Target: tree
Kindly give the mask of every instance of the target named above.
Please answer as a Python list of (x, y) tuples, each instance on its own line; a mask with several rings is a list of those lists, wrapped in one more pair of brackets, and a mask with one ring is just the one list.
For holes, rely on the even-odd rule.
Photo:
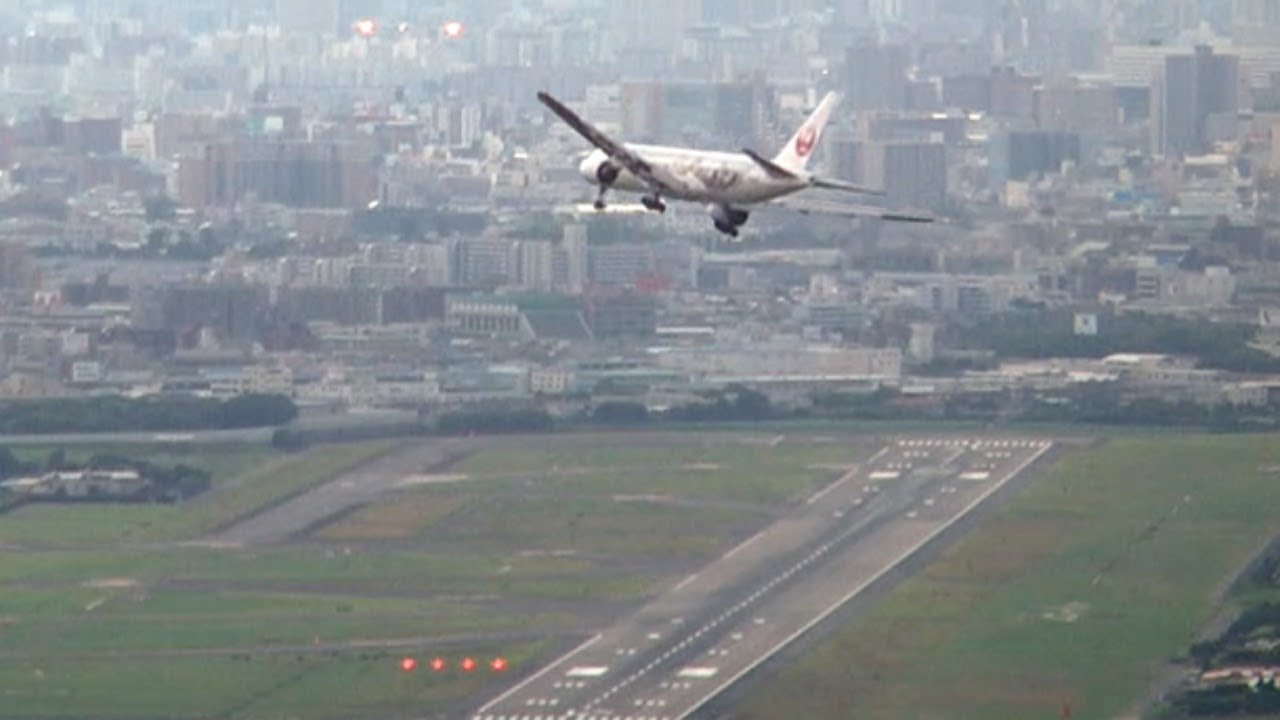
[(67, 454), (64, 448), (59, 447), (51, 451), (46, 459), (45, 468), (47, 472), (53, 472), (67, 469), (68, 465), (67, 460)]
[(630, 425), (641, 424), (649, 420), (649, 414), (645, 405), (641, 403), (620, 401), (609, 401), (596, 406), (592, 413), (592, 420), (598, 423), (606, 425)]
[(0, 447), (0, 479), (8, 478), (21, 473), (23, 470), (23, 465), (10, 449), (6, 447)]
[(278, 395), (241, 395), (226, 401), (221, 408), (221, 426), (228, 429), (253, 427), (276, 426), (289, 423), (297, 417), (298, 410), (293, 401), (286, 397)]

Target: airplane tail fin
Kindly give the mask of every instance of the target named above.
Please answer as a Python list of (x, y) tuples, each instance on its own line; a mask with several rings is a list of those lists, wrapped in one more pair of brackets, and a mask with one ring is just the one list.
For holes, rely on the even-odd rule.
[(779, 167), (794, 174), (803, 174), (820, 140), (834, 108), (838, 101), (838, 96), (834, 93), (828, 93), (811, 115), (773, 161)]

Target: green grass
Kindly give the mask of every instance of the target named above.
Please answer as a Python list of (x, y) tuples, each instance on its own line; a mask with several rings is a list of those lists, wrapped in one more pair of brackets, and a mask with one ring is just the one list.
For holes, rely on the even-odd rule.
[(836, 471), (824, 466), (845, 466), (866, 455), (861, 448), (846, 442), (817, 442), (805, 437), (789, 439), (775, 445), (766, 444), (768, 436), (691, 435), (687, 437), (670, 436), (668, 444), (648, 446), (657, 441), (640, 435), (641, 446), (578, 446), (582, 443), (552, 439), (538, 447), (503, 446), (483, 451), (462, 461), (455, 469), (480, 480), (519, 480), (526, 487), (572, 495), (660, 494), (683, 498), (765, 503), (770, 504), (808, 494), (832, 478)]
[(356, 444), (324, 446), (295, 456), (278, 454), (264, 448), (250, 446), (204, 450), (175, 454), (163, 450), (142, 456), (159, 463), (182, 462), (211, 471), (215, 487), (197, 499), (176, 505), (29, 505), (0, 516), (0, 543), (70, 546), (125, 542), (149, 542), (196, 538), (281, 499), (327, 480), (393, 446), (388, 441)]
[[(422, 717), (427, 709), (440, 708), (483, 693), (492, 693), (506, 679), (484, 670), (468, 675), (455, 670), (436, 675), (421, 670), (407, 675), (397, 668), (401, 653), (345, 652), (333, 656), (313, 655), (256, 656), (248, 660), (225, 658), (170, 658), (114, 663), (68, 659), (27, 663), (0, 663), (0, 717), (6, 720), (78, 717), (137, 720), (193, 718), (237, 718), (247, 720), (294, 718), (324, 720), (356, 717), (395, 718)], [(465, 655), (484, 661), (500, 655), (511, 660), (513, 674), (547, 651), (544, 645), (523, 644), (504, 647), (483, 646), (464, 649), (423, 647), (413, 654), (425, 659), (438, 654), (455, 664)]]
[[(930, 718), (1054, 717), (1069, 703), (1076, 717), (1109, 718), (1136, 708), (1164, 662), (1183, 653), (1213, 612), (1228, 579), (1280, 526), (1280, 478), (1258, 469), (1280, 460), (1280, 436), (1171, 436), (1160, 438), (1116, 440), (1100, 448), (1071, 455), (1038, 480), (995, 519), (985, 523), (925, 571), (902, 584), (881, 603), (748, 694), (734, 717), (750, 720), (784, 716), (822, 718)], [(1064, 607), (1077, 611), (1074, 622), (1061, 622)]]
[(470, 506), (434, 526), (425, 538), (495, 551), (569, 551), (590, 556), (700, 557), (712, 551), (744, 520), (741, 513), (727, 510), (673, 507), (659, 504), (616, 502), (606, 498), (565, 495), (554, 496), (477, 498)]
[[(55, 600), (51, 609), (29, 607), (41, 594), (37, 593), (17, 602), (28, 609), (8, 613), (0, 637), (9, 653), (24, 649), (23, 656), (44, 658), (81, 657), (109, 658), (112, 654), (186, 650), (203, 651), (230, 648), (253, 648), (305, 646), (317, 640), (383, 640), (517, 629), (530, 618), (494, 617), (468, 604), (408, 599), (379, 599), (276, 593), (122, 590), (75, 593), (75, 607)], [(543, 625), (557, 621), (553, 618), (540, 618)], [(5, 599), (6, 609), (14, 601)]]
[[(819, 465), (844, 465), (866, 454), (861, 447), (796, 438), (768, 447), (768, 434), (562, 437), (495, 441), (454, 469), (471, 475), (469, 482), (403, 490), (312, 534), (315, 542), (276, 547), (224, 549), (184, 546), (172, 541), (200, 538), (234, 520), (326, 479), (390, 446), (384, 443), (322, 447), (296, 456), (255, 449), (201, 457), (215, 474), (215, 489), (197, 501), (176, 507), (39, 507), (0, 517), (0, 542), (20, 543), (29, 549), (0, 555), (0, 720), (83, 716), (142, 719), (176, 717), (274, 718), (425, 717), (492, 693), (494, 679), (485, 673), (468, 676), (403, 675), (394, 666), (400, 654), (361, 650), (298, 654), (318, 637), (325, 643), (514, 631), (556, 633), (581, 630), (581, 618), (567, 615), (580, 602), (634, 602), (672, 580), (666, 576), (713, 557), (736, 537), (839, 473)], [(551, 643), (500, 648), (421, 649), (421, 656), (504, 653), (519, 665), (548, 659)], [(249, 661), (210, 652), (249, 650)], [(518, 604), (525, 599), (539, 602), (526, 611)], [(574, 601), (561, 612), (553, 602)]]

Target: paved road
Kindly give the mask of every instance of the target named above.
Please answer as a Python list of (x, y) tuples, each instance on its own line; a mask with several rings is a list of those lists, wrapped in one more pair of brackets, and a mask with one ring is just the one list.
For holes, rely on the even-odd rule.
[[(234, 430), (166, 431), (123, 432), (109, 433), (67, 433), (31, 435), (0, 435), (0, 445), (42, 444), (47, 445), (124, 444), (184, 444), (207, 445), (236, 444), (269, 444), (277, 427)], [(354, 428), (366, 428), (372, 425), (395, 425), (415, 421), (418, 414), (398, 411), (361, 412), (327, 415), (303, 416), (287, 426), (292, 429), (311, 430)]]
[(677, 585), (627, 619), (602, 632), (474, 712), (472, 720), (672, 720), (686, 718), (890, 572), (978, 506), (1049, 450), (1051, 442), (1014, 439), (910, 439), (896, 440), (866, 462), (808, 500), (805, 505)]
[(448, 458), (445, 445), (438, 442), (423, 441), (394, 450), (361, 465), (334, 480), (243, 520), (205, 540), (203, 544), (219, 546), (242, 546), (271, 544), (285, 542), (346, 510), (371, 502), (445, 462)]

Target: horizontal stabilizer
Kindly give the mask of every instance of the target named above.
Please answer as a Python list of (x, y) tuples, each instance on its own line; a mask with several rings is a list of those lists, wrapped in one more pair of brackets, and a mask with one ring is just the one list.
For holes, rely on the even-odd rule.
[(785, 209), (805, 215), (816, 215), (851, 218), (877, 219), (890, 222), (921, 224), (933, 224), (939, 222), (936, 218), (893, 211), (881, 208), (840, 203), (814, 202), (810, 201), (798, 202), (784, 199), (773, 203), (769, 206)]
[(743, 152), (765, 171), (771, 177), (777, 179), (789, 179), (793, 180), (798, 179), (797, 175), (785, 169), (751, 149), (744, 149)]
[(815, 177), (811, 179), (810, 183), (812, 187), (875, 196), (884, 196), (885, 192), (881, 190), (869, 188), (836, 180), (832, 180)]
[(936, 222), (934, 218), (923, 216), (919, 216), (895, 213), (884, 213), (879, 216), (882, 220), (888, 221), (909, 223), (928, 224), (932, 224)]

